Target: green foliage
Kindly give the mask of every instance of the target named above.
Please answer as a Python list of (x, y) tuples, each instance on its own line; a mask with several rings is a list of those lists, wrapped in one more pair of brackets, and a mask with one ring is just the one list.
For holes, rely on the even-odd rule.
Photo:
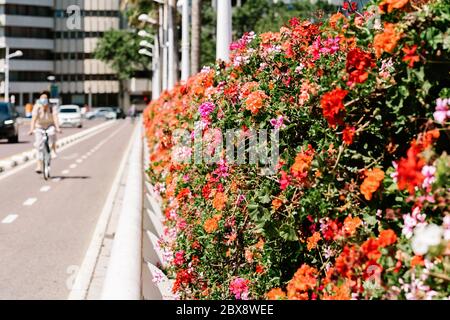
[(108, 64), (116, 73), (119, 79), (124, 80), (131, 78), (136, 70), (147, 70), (150, 63), (150, 59), (143, 55), (139, 54), (140, 44), (139, 46), (140, 39), (136, 33), (126, 30), (111, 30), (104, 33), (104, 36), (99, 41), (94, 53), (95, 58)]

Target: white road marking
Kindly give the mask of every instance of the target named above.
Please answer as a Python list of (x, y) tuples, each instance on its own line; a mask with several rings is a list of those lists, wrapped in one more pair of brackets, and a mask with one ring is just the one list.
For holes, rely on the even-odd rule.
[(57, 177), (59, 178), (53, 178), (52, 180), (53, 182), (57, 182), (61, 181), (61, 178)]
[(22, 204), (25, 206), (32, 206), (37, 200), (37, 198), (29, 198)]
[(67, 174), (71, 171), (69, 170), (64, 170), (63, 169), (62, 174)]
[(3, 219), (1, 223), (4, 224), (9, 224), (16, 220), (18, 217), (18, 215), (12, 214), (9, 215)]
[(40, 192), (47, 192), (52, 188), (49, 186), (43, 186), (40, 190)]
[(78, 166), (75, 164), (71, 164), (70, 167), (72, 169), (76, 168)]
[(86, 155), (85, 155), (81, 158), (84, 160), (85, 160), (89, 157)]
[(77, 163), (82, 163), (84, 161), (81, 159), (76, 160)]

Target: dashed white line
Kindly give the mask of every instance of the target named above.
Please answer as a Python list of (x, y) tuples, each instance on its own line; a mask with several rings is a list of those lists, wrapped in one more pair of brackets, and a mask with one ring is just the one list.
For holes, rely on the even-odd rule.
[(71, 171), (69, 170), (64, 170), (63, 169), (62, 174), (67, 174)]
[(76, 168), (78, 166), (75, 164), (71, 164), (70, 167), (72, 169)]
[(25, 206), (32, 206), (37, 200), (37, 198), (29, 198), (22, 204)]
[(59, 177), (57, 178), (53, 178), (52, 180), (53, 182), (57, 182), (61, 181), (61, 178)]
[(41, 186), (40, 192), (47, 192), (52, 188), (49, 186), (43, 186), (42, 188)]
[(81, 159), (76, 160), (77, 163), (82, 163), (84, 161)]
[(1, 223), (4, 224), (9, 224), (16, 220), (18, 217), (18, 215), (12, 214), (9, 215), (3, 219)]

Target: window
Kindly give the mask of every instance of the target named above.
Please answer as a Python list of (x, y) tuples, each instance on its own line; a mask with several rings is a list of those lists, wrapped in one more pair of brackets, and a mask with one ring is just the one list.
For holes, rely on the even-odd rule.
[(44, 28), (28, 27), (7, 26), (1, 28), (4, 29), (4, 33), (6, 37), (31, 38), (46, 39), (52, 39), (53, 37), (53, 31), (50, 29)]
[[(52, 60), (54, 59), (54, 55), (52, 51), (51, 50), (35, 49), (26, 49), (16, 48), (12, 48), (11, 47), (10, 52), (14, 52), (18, 50), (20, 50), (23, 52), (23, 56), (15, 58), (16, 59), (29, 60)], [(5, 56), (5, 50), (4, 48), (0, 48), (0, 55), (1, 57)]]
[(53, 16), (53, 12), (52, 8), (48, 7), (38, 6), (29, 5), (11, 4), (5, 4), (4, 6), (4, 10), (5, 14), (10, 15), (36, 16), (39, 17), (51, 17)]
[(10, 74), (10, 80), (13, 82), (46, 82), (47, 78), (50, 74), (51, 73), (45, 72), (24, 71), (11, 71)]

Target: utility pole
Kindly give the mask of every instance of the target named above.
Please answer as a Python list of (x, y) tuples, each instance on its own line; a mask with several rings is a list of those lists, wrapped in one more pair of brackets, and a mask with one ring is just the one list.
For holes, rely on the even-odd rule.
[(216, 59), (224, 61), (228, 61), (230, 51), (229, 47), (232, 41), (232, 11), (231, 0), (218, 0), (217, 3), (217, 34), (216, 55)]
[(182, 67), (181, 80), (186, 81), (190, 74), (190, 55), (189, 34), (190, 34), (189, 29), (189, 24), (190, 11), (189, 0), (183, 0), (182, 13)]

